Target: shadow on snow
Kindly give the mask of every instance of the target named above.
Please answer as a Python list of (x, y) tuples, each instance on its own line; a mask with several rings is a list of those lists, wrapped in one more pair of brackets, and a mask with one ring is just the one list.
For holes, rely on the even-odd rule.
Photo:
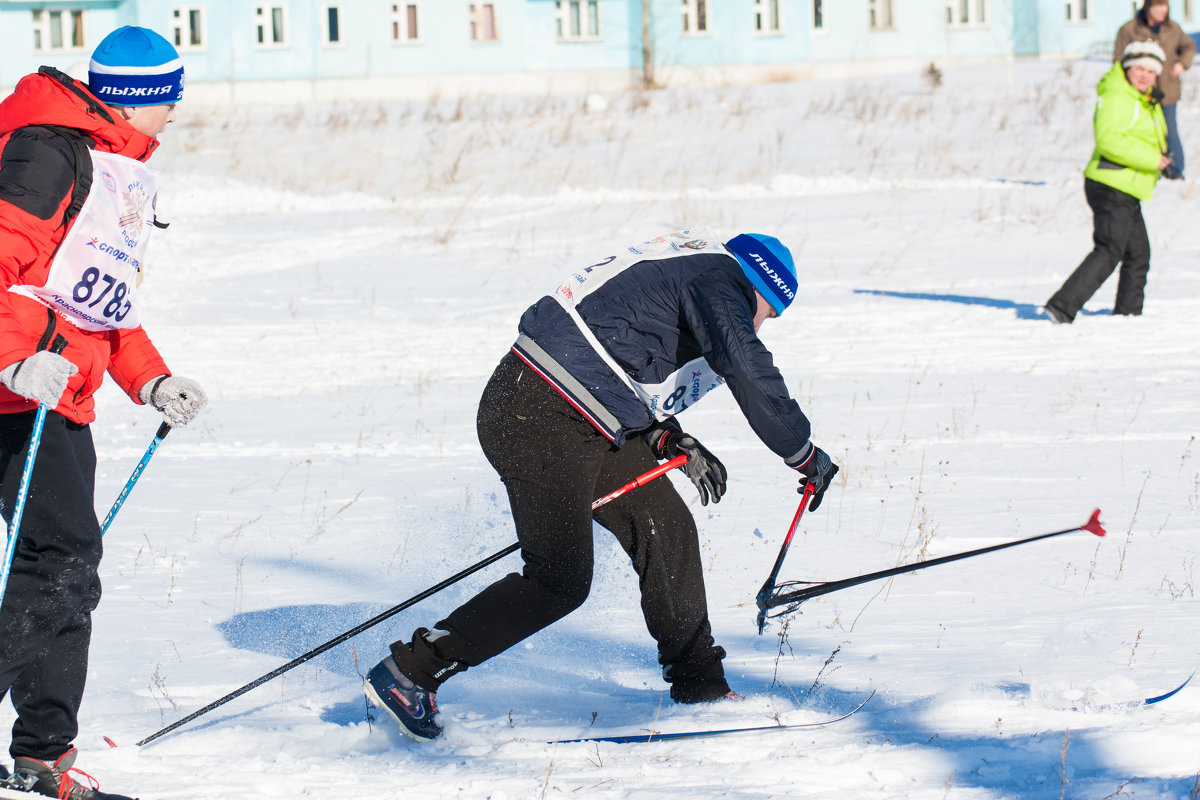
[[(466, 727), (487, 729), (508, 718), (495, 734), (503, 741), (524, 740), (534, 742), (592, 735), (632, 734), (648, 726), (662, 732), (771, 724), (754, 705), (751, 719), (733, 707), (675, 706), (669, 699), (649, 637), (619, 637), (603, 630), (578, 631), (561, 625), (532, 636), (515, 651), (471, 670), (472, 679), (459, 682), (441, 696), (443, 711)], [(846, 725), (855, 726), (863, 746), (918, 748), (935, 755), (921, 762), (946, 764), (946, 787), (976, 787), (1007, 798), (1195, 797), (1198, 777), (1124, 776), (1112, 764), (1112, 727), (1089, 727), (1086, 716), (1068, 730), (1046, 730), (1031, 734), (954, 734), (938, 729), (926, 698), (896, 703), (880, 693)], [(218, 626), (232, 647), (293, 660), (386, 610), (379, 604), (352, 603), (343, 605), (295, 605), (238, 614)], [(726, 635), (734, 650), (757, 658), (756, 665), (746, 665), (730, 677), (734, 688), (749, 694), (751, 704), (763, 695), (787, 705), (779, 710), (793, 721), (797, 710), (806, 709), (814, 720), (838, 715), (860, 703), (868, 691), (860, 687), (845, 689), (831, 685), (834, 669), (789, 683), (791, 669), (770, 657), (777, 647), (770, 637)], [(418, 615), (428, 625), (429, 610), (406, 610), (305, 663), (354, 683), (387, 652), (390, 641), (408, 636)], [(367, 717), (362, 695), (355, 692), (322, 710), (321, 720), (341, 727), (361, 722)], [(438, 604), (450, 608), (475, 589), (459, 586)], [(797, 659), (817, 659), (822, 654), (804, 652), (794, 633), (789, 643)], [(951, 301), (1018, 308), (1019, 304), (976, 298)], [(260, 706), (202, 724), (206, 727), (253, 714)], [(1023, 686), (994, 686), (1005, 694), (1024, 694)], [(916, 298), (947, 299), (941, 296), (911, 295)]]
[[(904, 299), (947, 302), (963, 305), (974, 305), (1013, 311), (1018, 319), (1031, 320), (1050, 321), (1049, 317), (1035, 304), (1018, 302), (1010, 300), (977, 296), (920, 292), (906, 292), (883, 290), (855, 289), (853, 293)], [(1111, 310), (1096, 311), (1084, 309), (1078, 313), (1084, 316), (1111, 316)]]

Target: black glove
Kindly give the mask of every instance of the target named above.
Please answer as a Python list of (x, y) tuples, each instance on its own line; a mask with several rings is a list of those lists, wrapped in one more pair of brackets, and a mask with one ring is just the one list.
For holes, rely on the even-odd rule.
[(809, 483), (813, 485), (814, 491), (808, 509), (814, 511), (819, 507), (825, 492), (831, 484), (834, 477), (839, 471), (838, 467), (823, 450), (813, 445), (812, 450), (807, 460), (794, 469), (801, 473), (800, 483), (797, 491), (802, 494)]
[[(706, 506), (711, 495), (713, 503), (718, 503), (726, 490), (727, 471), (721, 462), (706, 448), (695, 439), (683, 432), (681, 428), (665, 423), (661, 423), (647, 435), (647, 439), (656, 455), (662, 458), (673, 458), (681, 454), (687, 455), (687, 462), (682, 469), (698, 490), (702, 505)], [(669, 422), (675, 422), (672, 417)]]

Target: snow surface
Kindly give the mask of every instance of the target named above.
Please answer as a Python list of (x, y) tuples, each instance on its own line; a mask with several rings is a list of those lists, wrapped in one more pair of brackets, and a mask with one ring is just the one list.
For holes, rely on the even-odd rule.
[[(920, 76), (615, 95), (220, 109), (184, 106), (154, 162), (164, 175), (158, 214), (173, 224), (155, 237), (143, 286), (146, 326), (177, 372), (203, 381), (212, 407), (163, 443), (109, 533), (78, 761), (108, 789), (146, 798), (817, 798), (1200, 798), (1200, 679), (1163, 704), (1132, 709), (1122, 704), (1171, 690), (1200, 665), (1196, 633), (1200, 503), (1197, 183), (1163, 182), (1145, 209), (1155, 251), (1144, 317), (1112, 319), (1113, 278), (1072, 326), (1053, 326), (1037, 310), (1091, 247), (1081, 170), (1090, 153), (1092, 89), (1107, 65), (1076, 60), (950, 69), (934, 90)], [(570, 269), (627, 242), (691, 225), (776, 234), (792, 247), (805, 277), (800, 299), (762, 334), (842, 474), (820, 510), (805, 517), (780, 579), (836, 579), (1082, 524), (1100, 506), (1110, 536), (1076, 533), (820, 597), (757, 636), (754, 601), (796, 508), (795, 476), (752, 435), (727, 391), (716, 393), (682, 419), (730, 467), (729, 495), (704, 509), (686, 479), (672, 475), (699, 520), (714, 629), (742, 705), (672, 706), (639, 613), (633, 572), (609, 535), (598, 528), (595, 590), (582, 610), (449, 685), (440, 693), (445, 739), (418, 746), (364, 704), (359, 676), (408, 635), (519, 564), (515, 555), (142, 749), (133, 743), (514, 541), (504, 490), (478, 449), (473, 426), (479, 391), (514, 336), (518, 315)], [(103, 515), (149, 443), (160, 420), (107, 386), (100, 395), (98, 501)], [(858, 715), (829, 727), (645, 745), (546, 744), (576, 736), (810, 722), (850, 709), (874, 689), (877, 695)], [(1200, 163), (1200, 109), (1192, 80), (1178, 116), (1194, 162)]]

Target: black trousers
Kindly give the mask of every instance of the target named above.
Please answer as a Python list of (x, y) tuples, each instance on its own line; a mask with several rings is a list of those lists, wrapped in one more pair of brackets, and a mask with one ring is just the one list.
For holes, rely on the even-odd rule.
[[(78, 732), (77, 715), (84, 691), (91, 631), (91, 615), (102, 593), (97, 572), (102, 553), (101, 534), (93, 505), (96, 458), (90, 430), (52, 412), (47, 415), (30, 485), (7, 590), (0, 613), (0, 700), (8, 692), (17, 713), (10, 752), (13, 757), (26, 756), (52, 763), (69, 749)], [(0, 502), (6, 523), (12, 516), (27, 452), (35, 412), (0, 415)]]
[(1094, 248), (1046, 304), (1073, 320), (1081, 308), (1120, 264), (1120, 269), (1114, 313), (1124, 315), (1141, 315), (1143, 308), (1144, 290), (1150, 265), (1150, 245), (1139, 199), (1091, 179), (1085, 179), (1085, 197), (1094, 214)]
[(448, 676), (484, 662), (578, 608), (589, 595), (593, 569), (593, 519), (616, 536), (638, 574), (643, 616), (659, 650), (659, 659), (674, 698), (685, 703), (716, 699), (728, 691), (721, 662), (726, 652), (714, 644), (708, 615), (697, 530), (689, 509), (668, 480), (658, 479), (591, 512), (592, 502), (658, 465), (642, 437), (634, 437), (618, 450), (534, 372), (510, 352), (496, 369), (483, 394), (477, 418), (478, 435), (485, 454), (506, 485), (524, 564), (523, 571), (501, 578), (439, 622), (432, 633), (419, 629), (411, 644), (397, 643), (391, 648), (399, 666), (417, 684), (434, 691)]

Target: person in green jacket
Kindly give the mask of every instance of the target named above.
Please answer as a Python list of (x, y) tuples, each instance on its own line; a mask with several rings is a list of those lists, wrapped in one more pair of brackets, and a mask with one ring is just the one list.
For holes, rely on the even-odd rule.
[(1071, 323), (1085, 303), (1120, 264), (1114, 315), (1141, 315), (1143, 307), (1144, 291), (1150, 263), (1150, 246), (1140, 202), (1149, 199), (1163, 170), (1172, 162), (1166, 154), (1166, 124), (1160, 104), (1161, 94), (1154, 86), (1166, 58), (1160, 46), (1152, 41), (1131, 42), (1125, 49), (1121, 61), (1103, 76), (1096, 87), (1098, 98), (1094, 115), (1095, 149), (1085, 171), (1085, 196), (1094, 216), (1094, 248), (1045, 305), (1045, 314), (1057, 323)]

